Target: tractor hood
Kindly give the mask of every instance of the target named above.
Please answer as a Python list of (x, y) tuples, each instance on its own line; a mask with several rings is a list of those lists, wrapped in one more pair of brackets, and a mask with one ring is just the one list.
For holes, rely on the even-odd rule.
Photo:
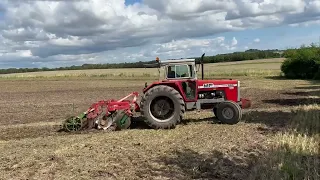
[(238, 86), (238, 82), (240, 81), (236, 80), (198, 80), (197, 83), (198, 88), (211, 88), (228, 87), (234, 87)]

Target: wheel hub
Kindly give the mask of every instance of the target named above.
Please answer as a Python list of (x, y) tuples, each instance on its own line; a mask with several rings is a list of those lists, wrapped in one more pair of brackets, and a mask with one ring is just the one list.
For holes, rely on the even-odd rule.
[(174, 111), (174, 107), (173, 103), (169, 98), (165, 97), (161, 97), (157, 98), (152, 102), (150, 107), (151, 113), (155, 118), (161, 121), (165, 121), (165, 120), (170, 118), (173, 115)]
[(228, 108), (224, 108), (222, 111), (222, 114), (224, 118), (228, 119), (232, 119), (234, 115), (233, 111), (231, 110), (233, 109), (226, 107)]
[(168, 102), (164, 100), (160, 100), (156, 103), (158, 104), (155, 104), (154, 108), (156, 113), (159, 115), (157, 116), (167, 115), (165, 114), (169, 113), (170, 109), (170, 106)]

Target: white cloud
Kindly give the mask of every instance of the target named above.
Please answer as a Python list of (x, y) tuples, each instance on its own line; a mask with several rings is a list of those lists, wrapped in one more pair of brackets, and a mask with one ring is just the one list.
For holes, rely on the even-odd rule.
[(93, 41), (89, 39), (80, 39), (79, 37), (75, 36), (71, 36), (67, 38), (63, 38), (59, 37), (61, 38), (50, 39), (48, 42), (48, 44), (60, 46), (87, 46), (94, 45)]
[(257, 39), (253, 39), (255, 40), (253, 41), (257, 43), (261, 41), (260, 40), (259, 38), (255, 38)]
[(301, 23), (296, 23), (288, 25), (292, 27), (297, 27), (302, 26), (307, 27), (313, 25), (319, 25), (320, 24), (320, 20), (313, 20), (305, 22)]
[(238, 44), (238, 42), (236, 38), (234, 37), (233, 36), (232, 43), (231, 45), (234, 46)]
[[(0, 10), (6, 13), (0, 23), (0, 62), (9, 63), (18, 61), (29, 62), (33, 61), (55, 64), (51, 61), (58, 61), (62, 59), (70, 64), (75, 63), (82, 63), (82, 59), (94, 62), (104, 59), (108, 59), (103, 62), (117, 62), (129, 59), (146, 60), (156, 54), (165, 56), (192, 55), (205, 50), (229, 51), (237, 48), (238, 42), (235, 37), (230, 41), (223, 41), (219, 43), (219, 39), (206, 37), (223, 32), (242, 30), (287, 24), (295, 25), (317, 23), (320, 19), (320, 4), (318, 0), (294, 0), (288, 1), (266, 0), (203, 0), (199, 1), (189, 0), (147, 0), (126, 7), (124, 0), (84, 0), (80, 1), (70, 0), (32, 1), (10, 0), (1, 0), (0, 5)], [(137, 47), (150, 50), (141, 52)], [(126, 50), (126, 55), (117, 54)]]
[(161, 44), (157, 44), (159, 47), (157, 52), (165, 52), (179, 50), (187, 50), (191, 48), (198, 47), (207, 47), (216, 42), (222, 42), (224, 41), (224, 37), (217, 37), (219, 38), (211, 39), (189, 39), (179, 40), (177, 41), (173, 40), (170, 42)]
[(198, 56), (201, 54), (198, 52), (215, 52), (218, 50), (227, 51), (232, 50), (236, 48), (237, 42), (235, 36), (229, 44), (226, 40), (225, 37), (220, 36), (220, 37), (205, 39), (188, 39), (190, 38), (179, 40), (172, 40), (171, 42), (159, 44), (155, 44), (157, 50), (153, 51), (152, 55), (157, 56), (164, 54), (168, 55), (169, 57), (174, 56), (190, 56), (190, 52), (195, 52), (194, 56), (195, 55)]

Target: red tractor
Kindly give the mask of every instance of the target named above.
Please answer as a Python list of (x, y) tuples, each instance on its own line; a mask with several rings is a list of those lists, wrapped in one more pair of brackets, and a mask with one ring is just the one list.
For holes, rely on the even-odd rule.
[(140, 105), (140, 110), (143, 117), (145, 117), (145, 122), (150, 126), (157, 129), (172, 128), (181, 120), (185, 111), (205, 109), (212, 109), (214, 114), (220, 122), (228, 124), (236, 124), (241, 120), (242, 114), (242, 108), (247, 108), (251, 106), (251, 104), (249, 100), (241, 98), (240, 91), (240, 81), (236, 80), (204, 80), (203, 58), (204, 54), (203, 54), (200, 61), (202, 73), (202, 79), (198, 80), (197, 76), (196, 63), (195, 59), (166, 60), (161, 62), (157, 59), (159, 66), (164, 69), (164, 79), (153, 83), (143, 89), (143, 96)]
[[(163, 78), (156, 82), (145, 86), (140, 104), (137, 101), (138, 92), (135, 92), (120, 100), (116, 101), (117, 100), (100, 101), (94, 104), (85, 112), (81, 116), (69, 118), (64, 125), (69, 131), (82, 129), (87, 124), (94, 125), (100, 129), (107, 129), (114, 127), (113, 129), (124, 129), (130, 127), (131, 119), (135, 112), (140, 112), (143, 117), (145, 122), (151, 127), (155, 129), (167, 129), (174, 128), (183, 118), (184, 113), (187, 111), (205, 109), (211, 109), (218, 120), (223, 123), (230, 124), (236, 124), (241, 120), (242, 114), (242, 108), (249, 108), (251, 105), (251, 101), (241, 97), (240, 88), (240, 81), (236, 80), (204, 80), (203, 58), (203, 54), (199, 63), (194, 59), (185, 59), (161, 61), (157, 58), (157, 67), (162, 71)], [(202, 76), (201, 81), (197, 77), (197, 64), (201, 64)], [(133, 101), (125, 100), (134, 94)]]

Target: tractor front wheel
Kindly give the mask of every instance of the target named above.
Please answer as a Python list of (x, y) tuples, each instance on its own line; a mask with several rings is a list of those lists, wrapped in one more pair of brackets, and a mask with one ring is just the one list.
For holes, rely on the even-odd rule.
[(242, 111), (239, 105), (234, 102), (230, 101), (224, 101), (226, 102), (219, 103), (214, 111), (215, 115), (218, 119), (220, 121), (223, 123), (228, 124), (236, 124), (241, 120), (242, 116)]
[(151, 128), (158, 129), (170, 129), (175, 128), (176, 124), (180, 122), (185, 111), (185, 104), (182, 97), (178, 91), (173, 88), (169, 86), (159, 85), (152, 88), (146, 92), (142, 98), (141, 103), (141, 115), (145, 117), (145, 121)]

